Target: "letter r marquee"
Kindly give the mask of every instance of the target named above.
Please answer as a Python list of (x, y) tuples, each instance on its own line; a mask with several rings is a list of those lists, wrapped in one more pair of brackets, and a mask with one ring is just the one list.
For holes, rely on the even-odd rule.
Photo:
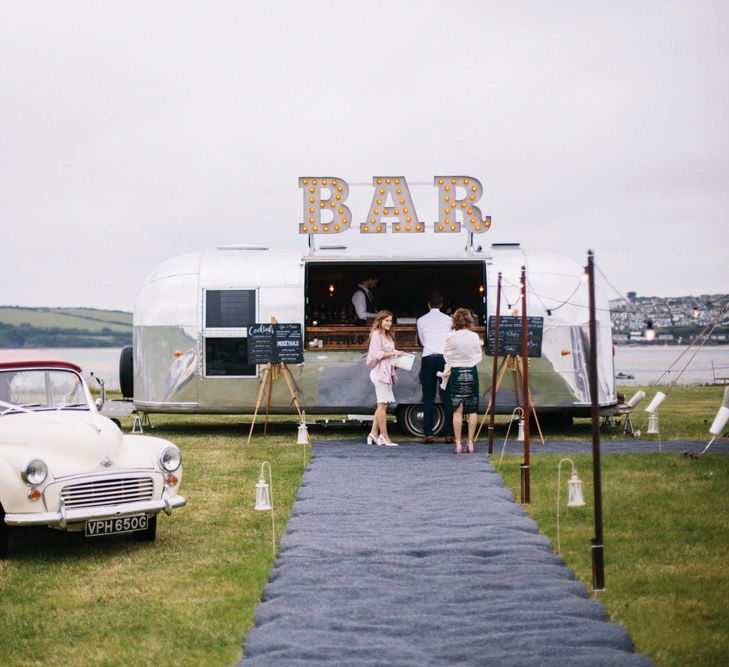
[(491, 216), (483, 217), (480, 208), (476, 205), (483, 195), (483, 187), (477, 179), (467, 176), (434, 176), (434, 184), (438, 190), (439, 217), (433, 228), (436, 233), (456, 233), (461, 230), (461, 220), (469, 233), (485, 233), (491, 225)]

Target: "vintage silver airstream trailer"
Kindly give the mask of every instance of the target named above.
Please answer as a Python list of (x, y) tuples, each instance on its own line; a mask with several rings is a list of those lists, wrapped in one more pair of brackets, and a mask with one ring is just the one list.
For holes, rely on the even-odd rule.
[[(123, 393), (132, 397), (136, 410), (146, 413), (251, 413), (256, 405), (261, 367), (247, 362), (247, 327), (254, 322), (300, 322), (304, 335), (304, 362), (291, 368), (301, 406), (310, 414), (367, 413), (375, 407), (375, 395), (365, 363), (368, 329), (357, 325), (350, 297), (364, 275), (378, 276), (377, 305), (395, 312), (397, 347), (417, 353), (413, 371), (400, 371), (395, 390), (397, 420), (407, 433), (422, 434), (421, 388), (418, 379), (420, 361), (415, 330), (416, 318), (427, 311), (426, 294), (437, 287), (445, 296), (444, 311), (463, 306), (478, 314), (479, 334), (485, 335), (489, 316), (495, 314), (497, 273), (503, 273), (501, 315), (514, 315), (519, 308), (520, 266), (528, 267), (528, 315), (544, 317), (542, 355), (529, 360), (530, 386), (539, 415), (589, 415), (587, 285), (581, 281), (583, 269), (579, 262), (562, 256), (538, 253), (527, 255), (518, 244), (495, 244), (487, 251), (472, 247), (451, 254), (356, 255), (341, 246), (323, 247), (304, 256), (294, 251), (277, 251), (264, 247), (236, 245), (182, 255), (163, 262), (152, 271), (135, 297), (133, 349), (124, 349), (120, 371)], [(611, 328), (607, 298), (597, 287), (599, 403), (606, 411), (616, 404)], [(295, 409), (285, 382), (275, 382), (270, 408), (273, 413), (293, 413)], [(516, 401), (510, 375), (497, 392), (497, 411), (511, 413)], [(485, 356), (478, 369), (483, 394), (490, 388), (493, 358)], [(436, 410), (436, 429), (442, 428), (442, 410)], [(482, 396), (482, 410), (488, 397)]]

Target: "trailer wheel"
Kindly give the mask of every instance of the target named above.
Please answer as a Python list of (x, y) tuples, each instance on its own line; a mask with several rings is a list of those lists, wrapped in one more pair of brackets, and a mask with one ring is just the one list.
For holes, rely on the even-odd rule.
[(121, 351), (119, 366), (119, 371), (120, 389), (124, 398), (133, 398), (133, 346), (124, 346)]
[[(402, 433), (416, 437), (424, 437), (423, 418), (423, 404), (408, 404), (399, 406), (396, 414), (398, 426)], [(439, 434), (443, 429), (444, 423), (444, 412), (441, 404), (435, 404), (434, 407), (433, 431), (435, 435)]]

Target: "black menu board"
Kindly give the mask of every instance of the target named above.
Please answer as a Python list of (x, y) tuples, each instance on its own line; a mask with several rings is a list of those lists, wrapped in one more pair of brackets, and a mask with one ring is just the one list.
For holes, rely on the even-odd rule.
[(283, 323), (279, 324), (261, 323), (255, 323), (248, 327), (247, 347), (248, 363), (255, 364), (276, 363), (303, 363), (303, 337), (301, 323)]
[(301, 324), (297, 323), (282, 323), (274, 325), (275, 344), (278, 357), (278, 361), (285, 363), (303, 363), (303, 337)]
[[(498, 352), (499, 356), (522, 356), (522, 317), (502, 316), (500, 320), (499, 337), (499, 347)], [(527, 316), (527, 336), (528, 356), (536, 358), (541, 356), (544, 317), (531, 317)], [(496, 316), (490, 316), (488, 330), (486, 352), (488, 356), (493, 356), (494, 350), (495, 326)]]

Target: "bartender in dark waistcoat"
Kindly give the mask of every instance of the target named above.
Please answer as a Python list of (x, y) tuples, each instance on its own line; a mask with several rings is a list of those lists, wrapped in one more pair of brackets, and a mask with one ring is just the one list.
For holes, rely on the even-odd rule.
[(357, 317), (356, 324), (364, 327), (368, 318), (374, 318), (378, 311), (373, 298), (372, 291), (377, 286), (378, 278), (372, 275), (367, 275), (359, 283), (351, 298)]

